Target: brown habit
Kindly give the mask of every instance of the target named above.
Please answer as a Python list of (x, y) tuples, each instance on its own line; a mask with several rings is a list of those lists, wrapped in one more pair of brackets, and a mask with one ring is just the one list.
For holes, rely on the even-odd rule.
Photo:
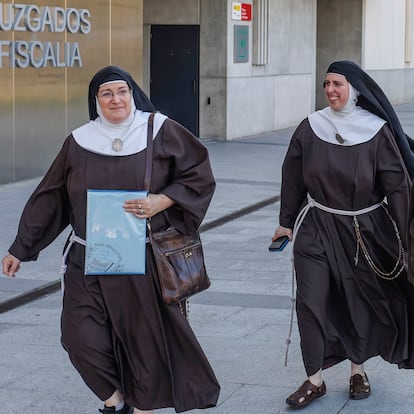
[[(414, 287), (409, 283), (405, 271), (394, 281), (383, 280), (373, 272), (360, 251), (355, 265), (356, 241), (352, 218), (325, 212), (317, 208), (311, 208), (297, 234), (294, 250), (294, 261), (297, 279), (297, 312), (304, 365), (309, 376), (346, 358), (359, 365), (371, 357), (379, 355), (387, 361), (398, 364), (402, 368), (414, 368)], [(308, 192), (318, 203), (337, 209), (354, 211), (368, 207), (381, 201), (386, 197), (389, 211), (395, 220), (406, 248), (406, 230), (410, 181), (389, 129), (386, 125), (369, 141), (351, 146), (335, 145), (319, 139), (311, 129), (308, 120), (304, 120), (293, 136), (283, 167), (282, 196), (280, 224), (291, 229)], [(398, 252), (397, 239), (392, 225), (383, 208), (379, 208), (371, 212), (357, 217), (370, 254), (382, 270), (389, 271), (393, 268)]]
[[(147, 275), (84, 276), (84, 246), (75, 243), (68, 256), (63, 309), (61, 318), (62, 332), (62, 343), (74, 365), (86, 383), (101, 400), (109, 398), (117, 387), (123, 392), (126, 400), (138, 409), (147, 410), (173, 406), (178, 413), (190, 409), (211, 407), (216, 404), (220, 388), (212, 369), (186, 319), (177, 306), (166, 306), (160, 298), (158, 281), (151, 251), (147, 245)], [(78, 236), (85, 239), (86, 189), (105, 189), (140, 190), (143, 185), (146, 151), (119, 157), (92, 153), (79, 146), (71, 134), (44, 178), (29, 200), (22, 215), (16, 239), (9, 252), (22, 260), (35, 260), (41, 250), (51, 243), (63, 229), (71, 225)], [(168, 223), (165, 215), (155, 216), (152, 221), (153, 230), (163, 229), (171, 225), (184, 232), (190, 232), (198, 228), (206, 212), (216, 186), (205, 147), (187, 131), (172, 120), (167, 119), (154, 139), (151, 193), (161, 192), (177, 202), (168, 211)]]

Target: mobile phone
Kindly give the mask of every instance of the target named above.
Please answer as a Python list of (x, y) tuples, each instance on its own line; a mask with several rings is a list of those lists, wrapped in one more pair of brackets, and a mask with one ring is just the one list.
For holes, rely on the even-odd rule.
[(269, 251), (281, 251), (285, 248), (289, 241), (289, 237), (287, 236), (281, 236), (271, 243), (269, 247)]

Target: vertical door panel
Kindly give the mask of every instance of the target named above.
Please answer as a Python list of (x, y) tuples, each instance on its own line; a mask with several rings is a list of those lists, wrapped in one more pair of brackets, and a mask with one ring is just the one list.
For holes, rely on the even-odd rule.
[(151, 78), (150, 95), (156, 109), (180, 123), (196, 135), (199, 131), (199, 26), (187, 25), (152, 25), (151, 30)]

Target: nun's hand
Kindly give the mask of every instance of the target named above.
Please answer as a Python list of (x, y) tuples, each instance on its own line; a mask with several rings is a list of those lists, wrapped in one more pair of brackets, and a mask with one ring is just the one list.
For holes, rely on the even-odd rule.
[(3, 274), (9, 277), (15, 277), (15, 273), (19, 271), (21, 261), (14, 256), (10, 254), (8, 254), (2, 259), (3, 273)]
[(127, 200), (123, 207), (126, 212), (129, 212), (139, 218), (144, 219), (150, 218), (162, 211), (167, 209), (175, 203), (174, 200), (163, 194), (150, 194), (145, 198), (141, 199)]
[(280, 237), (284, 236), (288, 236), (291, 241), (292, 239), (292, 231), (290, 228), (282, 227), (284, 226), (279, 226), (275, 231), (273, 236), (272, 238), (272, 242), (279, 238)]

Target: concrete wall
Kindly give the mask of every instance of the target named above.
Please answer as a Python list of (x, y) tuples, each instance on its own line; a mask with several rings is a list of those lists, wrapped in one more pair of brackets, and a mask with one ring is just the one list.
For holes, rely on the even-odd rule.
[(364, 5), (363, 21), (364, 33), (362, 48), (362, 62), (363, 66), (384, 90), (393, 104), (403, 103), (414, 99), (414, 0), (395, 0), (391, 2), (387, 0), (365, 0)]
[[(144, 7), (144, 58), (144, 89), (149, 92), (149, 29), (147, 25), (154, 24), (200, 24), (200, 138), (230, 139), (291, 126), (297, 123), (312, 111), (314, 100), (315, 35), (316, 25), (316, 0), (269, 0), (268, 14), (269, 28), (268, 36), (269, 56), (268, 64), (259, 66), (253, 64), (252, 56), (253, 48), (253, 22), (231, 20), (232, 0), (188, 0), (184, 1), (144, 0)], [(237, 24), (249, 26), (249, 61), (245, 63), (234, 63), (234, 26)], [(246, 0), (245, 3), (253, 4), (253, 0)]]
[[(230, 139), (245, 135), (250, 135), (292, 126), (308, 115), (313, 110), (314, 93), (315, 41), (316, 19), (316, 1), (304, 0), (269, 0), (269, 33), (268, 37), (269, 47), (269, 64), (261, 66), (253, 65), (251, 59), (246, 63), (233, 63), (234, 25), (241, 22), (231, 20), (231, 1), (228, 0), (228, 15), (227, 46), (228, 50), (227, 111), (227, 120), (226, 137)], [(252, 34), (250, 29), (250, 46), (252, 43)], [(251, 29), (252, 24), (246, 22)]]
[(363, 0), (347, 0), (346, 2), (342, 0), (317, 0), (317, 36), (316, 83), (316, 107), (321, 108), (327, 105), (322, 85), (326, 71), (330, 63), (337, 60), (352, 60), (361, 65), (362, 25)]
[(226, 136), (227, 114), (228, 115), (226, 106), (228, 89), (227, 84), (227, 7), (226, 0), (201, 0), (200, 3), (200, 137), (212, 137), (220, 139), (224, 139)]
[(317, 29), (317, 50), (316, 103), (317, 109), (326, 106), (326, 102), (322, 86), (322, 82), (329, 63), (336, 60), (353, 60), (362, 66), (376, 81), (383, 89), (393, 104), (402, 103), (414, 99), (414, 9), (413, 0), (349, 0), (345, 3), (341, 0), (318, 0)]
[[(413, 63), (403, 64), (405, 24), (405, 6), (414, 0), (278, 0), (268, 0), (268, 62), (264, 65), (255, 65), (252, 58), (254, 41), (253, 22), (231, 20), (232, 0), (144, 0), (144, 23), (149, 24), (200, 24), (200, 138), (230, 139), (295, 125), (315, 109), (326, 106), (322, 83), (328, 64), (335, 60), (350, 59), (362, 65), (385, 89), (393, 103), (400, 103), (414, 98), (414, 74), (410, 68)], [(249, 61), (245, 63), (234, 63), (234, 28), (236, 24), (249, 26)], [(145, 66), (144, 87), (149, 90), (149, 66)], [(255, 7), (261, 0), (244, 0)], [(149, 45), (149, 38), (144, 35), (144, 42)], [(149, 63), (149, 56), (144, 60)]]
[(392, 69), (390, 70), (366, 70), (370, 75), (382, 88), (392, 104), (399, 104), (411, 101), (414, 99), (414, 69)]
[(199, 0), (144, 0), (144, 12), (143, 14), (144, 24), (169, 24), (173, 25), (184, 24), (199, 24), (199, 15), (200, 11)]
[[(367, 70), (400, 69), (406, 67), (413, 67), (412, 62), (405, 62), (405, 30), (406, 26), (405, 17), (406, 6), (407, 0), (366, 0), (364, 3), (364, 18), (363, 25), (364, 29), (363, 56), (363, 65)], [(411, 37), (414, 32), (411, 31)]]

